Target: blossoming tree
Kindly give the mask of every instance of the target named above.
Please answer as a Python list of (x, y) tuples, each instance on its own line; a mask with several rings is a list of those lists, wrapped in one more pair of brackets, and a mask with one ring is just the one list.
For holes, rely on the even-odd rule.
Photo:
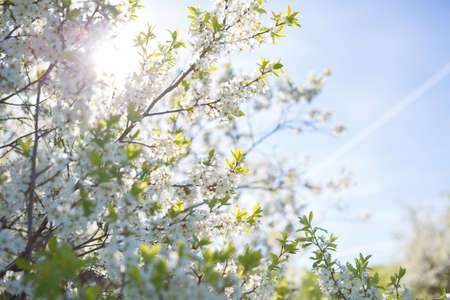
[[(446, 288), (448, 293), (450, 289), (450, 253), (448, 249), (450, 242), (450, 207), (444, 207), (435, 217), (423, 216), (424, 213), (432, 214), (424, 208), (420, 212), (412, 211), (413, 236), (406, 241), (403, 262), (410, 271), (405, 278), (405, 282), (411, 286), (416, 295), (421, 297), (432, 296), (440, 293), (442, 288)], [(450, 198), (450, 193), (447, 197)], [(444, 201), (448, 200), (444, 198)]]
[[(310, 76), (306, 84), (298, 85), (286, 77), (280, 81), (268, 81), (272, 75), (279, 76), (283, 69), (282, 62), (261, 59), (253, 74), (237, 74), (230, 66), (216, 71), (222, 58), (278, 40), (287, 27), (298, 26), (298, 13), (288, 7), (286, 11), (267, 13), (262, 0), (217, 0), (210, 10), (189, 6), (190, 27), (188, 41), (182, 41), (178, 30), (171, 31), (169, 41), (155, 43), (151, 25), (136, 37), (135, 46), (140, 58), (139, 69), (129, 75), (124, 85), (116, 84), (113, 78), (95, 71), (91, 55), (102, 36), (136, 17), (140, 4), (138, 0), (107, 1), (103, 0), (1, 0), (0, 5), (0, 267), (0, 296), (4, 299), (234, 299), (288, 297), (289, 291), (277, 285), (288, 257), (302, 246), (316, 245), (314, 268), (321, 274), (324, 292), (334, 299), (380, 299), (376, 277), (367, 272), (367, 257), (361, 256), (354, 265), (341, 265), (330, 258), (329, 250), (335, 249), (334, 238), (316, 234), (320, 230), (311, 225), (312, 215), (295, 221), (306, 235), (296, 237), (292, 219), (302, 213), (303, 205), (295, 198), (300, 188), (314, 190), (319, 187), (303, 180), (295, 169), (287, 169), (272, 163), (266, 158), (251, 158), (252, 150), (278, 130), (317, 128), (330, 114), (312, 110), (306, 119), (288, 113), (304, 102), (309, 102), (319, 92), (329, 73)], [(259, 135), (241, 120), (259, 115), (263, 117), (278, 108), (282, 117), (269, 132)], [(261, 235), (281, 219), (284, 230), (275, 246), (271, 246)], [(270, 199), (247, 209), (241, 205), (256, 189), (270, 194)], [(397, 300), (401, 295), (399, 280), (404, 272), (403, 268), (393, 279), (390, 295)], [(333, 187), (347, 184), (344, 179), (329, 183)], [(270, 212), (269, 222), (261, 221), (264, 213)]]

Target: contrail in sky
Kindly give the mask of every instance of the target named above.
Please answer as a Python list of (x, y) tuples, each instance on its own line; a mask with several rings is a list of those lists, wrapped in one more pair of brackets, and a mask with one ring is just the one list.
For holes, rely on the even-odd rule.
[(414, 102), (443, 79), (450, 73), (450, 61), (441, 69), (426, 81), (409, 93), (404, 99), (388, 110), (379, 118), (367, 127), (345, 144), (329, 155), (325, 160), (311, 168), (307, 175), (311, 175), (313, 176), (317, 174), (322, 170), (330, 165), (357, 146), (378, 129), (397, 115), (407, 107)]

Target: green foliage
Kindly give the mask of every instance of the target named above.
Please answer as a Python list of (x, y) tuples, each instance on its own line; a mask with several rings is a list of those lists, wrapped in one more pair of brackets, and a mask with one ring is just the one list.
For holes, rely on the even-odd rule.
[(218, 206), (218, 205), (223, 206), (229, 205), (229, 201), (231, 197), (228, 195), (222, 198), (213, 197), (211, 200), (205, 200), (204, 203), (207, 204), (210, 209), (213, 209)]
[(288, 282), (286, 279), (282, 279), (282, 280), (278, 282), (274, 289), (274, 295), (276, 300), (292, 299), (292, 295), (298, 290), (297, 288), (293, 287), (292, 283)]
[[(204, 280), (213, 286), (217, 292), (223, 292), (227, 286), (228, 287), (232, 285), (232, 280), (230, 276), (226, 274), (226, 270), (227, 262), (233, 258), (237, 250), (231, 242), (226, 245), (225, 248), (213, 251), (210, 249), (206, 249), (202, 252), (203, 254), (202, 259), (198, 261), (198, 272), (193, 269), (200, 282)], [(218, 263), (225, 263), (225, 267), (222, 271), (218, 271), (216, 267)]]
[(242, 150), (238, 149), (234, 149), (236, 150), (232, 151), (233, 160), (229, 161), (230, 160), (226, 159), (227, 166), (228, 166), (231, 172), (239, 174), (244, 174), (248, 173), (249, 169), (245, 167), (244, 168), (245, 162), (245, 154), (240, 151)]
[(58, 243), (56, 238), (54, 236), (50, 241), (46, 250), (41, 254), (42, 259), (32, 265), (24, 259), (19, 259), (15, 262), (19, 267), (27, 271), (25, 275), (25, 280), (34, 283), (35, 295), (46, 299), (57, 299), (61, 296), (62, 288), (68, 280), (76, 281), (78, 280), (77, 275), (79, 271), (93, 263), (93, 259), (84, 260), (77, 257), (70, 246), (65, 243)]
[(152, 262), (157, 256), (157, 255), (161, 248), (161, 244), (157, 244), (152, 246), (146, 244), (142, 244), (140, 245), (141, 255), (145, 264), (148, 264)]
[(102, 159), (100, 154), (94, 150), (93, 150), (89, 152), (88, 157), (90, 161), (94, 166), (99, 167), (102, 165)]
[[(408, 274), (406, 274), (404, 280), (408, 286), (411, 286), (413, 293), (417, 298), (434, 297), (438, 297), (443, 287), (450, 289), (450, 261), (448, 258), (448, 246), (450, 243), (450, 205), (449, 207), (450, 194), (442, 198), (444, 206), (436, 211), (411, 211), (411, 219), (413, 227), (413, 234), (410, 239), (406, 240), (404, 247), (404, 255), (403, 262), (408, 270)], [(429, 214), (434, 217), (424, 217)]]
[(168, 215), (170, 218), (174, 218), (180, 213), (183, 211), (183, 203), (182, 201), (178, 201), (170, 207), (168, 211)]
[(298, 292), (295, 297), (295, 300), (323, 300), (323, 294), (320, 288), (319, 282), (319, 277), (313, 272), (307, 270), (303, 270), (302, 280), (298, 288)]
[(31, 144), (32, 140), (33, 139), (29, 138), (25, 140), (24, 139), (20, 139), (18, 140), (18, 144), (21, 149), (23, 154), (28, 157), (31, 155)]
[[(331, 252), (336, 250), (337, 244), (334, 242), (338, 239), (332, 233), (327, 236), (328, 232), (324, 229), (312, 225), (313, 214), (311, 213), (307, 216), (299, 217), (299, 222), (303, 227), (297, 230), (305, 235), (299, 239), (303, 243), (302, 247), (314, 246), (315, 248), (312, 253), (313, 267), (316, 271), (321, 270), (327, 274), (325, 280), (329, 281), (335, 288), (324, 292), (328, 293), (334, 299), (347, 299), (345, 295), (351, 292), (364, 297), (372, 297), (378, 299), (377, 293), (385, 292), (385, 299), (408, 299), (409, 291), (402, 289), (400, 285), (400, 281), (406, 272), (405, 268), (400, 267), (398, 272), (391, 276), (389, 283), (385, 286), (380, 286), (380, 276), (375, 272), (370, 272), (369, 263), (369, 259), (371, 255), (365, 256), (359, 253), (359, 257), (354, 259), (354, 264), (346, 263), (346, 269), (336, 260), (332, 258)], [(340, 282), (344, 278), (353, 282)]]
[[(242, 210), (236, 205), (234, 205), (234, 208), (236, 216), (236, 223), (239, 224), (244, 223), (250, 227), (254, 226), (258, 220), (262, 217), (262, 209), (261, 209), (259, 204), (256, 204), (253, 208), (251, 214), (246, 211)], [(245, 230), (248, 230), (247, 226)]]
[(192, 248), (195, 249), (201, 248), (208, 245), (212, 243), (212, 241), (208, 238), (203, 238), (199, 239), (197, 236), (193, 236), (193, 241)]

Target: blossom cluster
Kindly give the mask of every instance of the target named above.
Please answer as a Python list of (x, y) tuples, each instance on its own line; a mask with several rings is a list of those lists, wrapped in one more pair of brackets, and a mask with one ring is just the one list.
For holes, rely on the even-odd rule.
[(303, 247), (314, 246), (313, 256), (311, 257), (313, 261), (313, 271), (319, 276), (319, 283), (322, 291), (325, 296), (331, 299), (363, 300), (384, 299), (396, 299), (413, 300), (410, 290), (404, 286), (401, 286), (400, 281), (407, 271), (401, 266), (397, 274), (392, 275), (390, 283), (385, 287), (380, 285), (380, 279), (378, 273), (371, 272), (368, 266), (371, 255), (365, 256), (361, 254), (356, 258), (353, 265), (349, 263), (344, 264), (332, 258), (331, 252), (336, 250), (336, 242), (337, 238), (333, 234), (327, 235), (327, 231), (321, 228), (312, 226), (313, 213), (299, 218), (300, 224), (304, 227), (297, 231), (304, 232), (304, 237), (300, 237), (299, 241), (303, 242)]

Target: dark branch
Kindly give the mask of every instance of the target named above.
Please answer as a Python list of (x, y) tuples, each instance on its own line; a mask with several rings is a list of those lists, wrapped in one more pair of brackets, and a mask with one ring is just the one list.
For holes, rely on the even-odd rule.
[[(31, 86), (37, 83), (39, 83), (42, 85), (46, 78), (52, 70), (56, 64), (56, 62), (54, 63), (52, 63), (43, 75), (39, 78), (29, 83), (15, 92), (5, 97), (0, 99), (0, 104), (4, 103), (6, 101), (16, 95), (26, 90)], [(40, 89), (39, 87), (38, 90)]]
[(55, 66), (56, 62), (51, 64), (43, 76), (38, 79), (38, 87), (36, 99), (36, 103), (34, 117), (34, 141), (31, 158), (31, 168), (30, 183), (27, 192), (28, 195), (26, 211), (27, 209), (27, 224), (28, 240), (25, 252), (25, 258), (29, 260), (30, 259), (34, 241), (33, 238), (33, 215), (34, 197), (34, 193), (37, 175), (36, 171), (37, 157), (37, 153), (39, 137), (39, 120), (41, 88), (47, 76)]

